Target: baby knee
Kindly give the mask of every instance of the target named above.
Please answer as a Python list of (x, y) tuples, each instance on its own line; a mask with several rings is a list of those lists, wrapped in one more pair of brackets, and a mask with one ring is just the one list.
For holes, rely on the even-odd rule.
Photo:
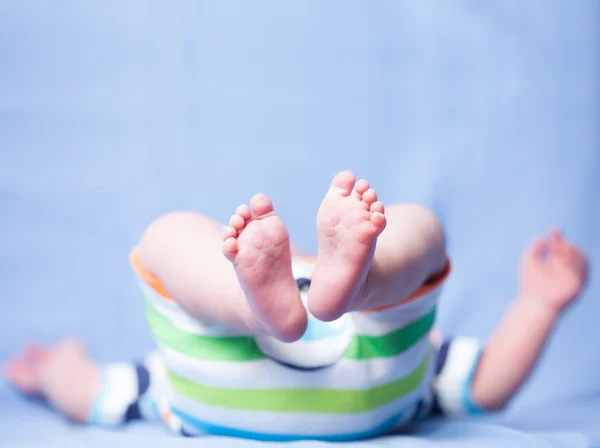
[(436, 241), (440, 245), (445, 247), (445, 234), (444, 229), (439, 219), (430, 209), (418, 204), (403, 204), (401, 205), (394, 205), (388, 208), (386, 214), (393, 219), (394, 215), (398, 215), (398, 220), (403, 221), (414, 231), (422, 232), (423, 236), (430, 241)]

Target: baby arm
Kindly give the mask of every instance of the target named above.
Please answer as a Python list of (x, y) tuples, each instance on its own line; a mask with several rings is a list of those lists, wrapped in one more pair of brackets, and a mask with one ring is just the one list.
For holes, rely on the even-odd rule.
[(479, 408), (487, 410), (498, 410), (503, 408), (512, 398), (531, 373), (560, 315), (580, 294), (585, 284), (588, 270), (587, 260), (580, 250), (566, 241), (556, 230), (548, 236), (537, 240), (523, 253), (520, 286), (518, 295), (483, 350), (472, 380), (471, 397)]

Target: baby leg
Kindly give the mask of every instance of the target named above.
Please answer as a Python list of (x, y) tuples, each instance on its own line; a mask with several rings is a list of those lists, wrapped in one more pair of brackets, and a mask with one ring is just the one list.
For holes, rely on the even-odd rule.
[(225, 230), (216, 222), (201, 215), (189, 213), (172, 213), (156, 220), (147, 230), (141, 241), (139, 250), (141, 265), (151, 274), (157, 278), (178, 304), (193, 316), (205, 324), (216, 324), (255, 334), (269, 334), (285, 341), (294, 341), (302, 335), (306, 326), (306, 314), (297, 285), (292, 275), (290, 242), (287, 231), (279, 218), (275, 213), (271, 202), (265, 195), (256, 195), (251, 199), (250, 206), (239, 206)]
[(383, 205), (377, 201), (377, 194), (365, 180), (355, 181), (355, 175), (346, 171), (336, 176), (318, 212), (317, 221), (319, 251), (309, 294), (309, 306), (313, 315), (323, 320), (334, 320), (346, 312), (372, 309), (395, 304), (408, 297), (430, 278), (444, 271), (446, 266), (445, 239), (441, 225), (432, 213), (416, 205), (398, 205), (389, 207), (385, 216)]
[(157, 407), (155, 392), (161, 391), (166, 379), (156, 356), (151, 354), (144, 363), (114, 363), (100, 366), (89, 357), (81, 343), (74, 340), (65, 340), (50, 348), (30, 346), (24, 352), (9, 363), (6, 369), (7, 379), (18, 389), (27, 395), (45, 399), (57, 411), (76, 422), (107, 426), (115, 426), (140, 418), (158, 418)]

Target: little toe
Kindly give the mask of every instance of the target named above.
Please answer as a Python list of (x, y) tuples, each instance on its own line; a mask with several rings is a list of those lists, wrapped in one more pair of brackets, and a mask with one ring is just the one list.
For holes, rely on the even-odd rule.
[(371, 214), (370, 219), (371, 223), (377, 228), (379, 234), (385, 227), (386, 223), (386, 219), (385, 215), (379, 212), (375, 212)]
[(362, 200), (369, 206), (375, 202), (377, 201), (377, 194), (375, 190), (371, 188), (370, 188), (364, 192), (362, 196)]
[(238, 207), (235, 213), (240, 216), (245, 220), (247, 220), (251, 218), (251, 211), (248, 205), (244, 204), (239, 206)]
[(375, 201), (377, 202), (372, 203), (370, 207), (370, 211), (373, 212), (378, 212), (382, 214), (386, 213), (385, 212), (385, 209), (383, 203), (379, 201)]
[(238, 215), (232, 215), (232, 216), (229, 221), (229, 226), (233, 228), (239, 232), (240, 231), (244, 228), (245, 224), (245, 222), (244, 218)]
[(250, 208), (253, 216), (259, 218), (270, 213), (274, 211), (273, 205), (270, 199), (266, 195), (262, 194), (257, 194), (253, 196), (250, 202)]
[(234, 257), (238, 250), (238, 243), (236, 239), (234, 238), (228, 238), (223, 242), (222, 249), (222, 250), (224, 254), (227, 258), (230, 258)]
[(343, 196), (348, 196), (351, 192), (355, 182), (355, 176), (352, 172), (348, 171), (342, 171), (336, 175), (332, 181), (330, 191)]

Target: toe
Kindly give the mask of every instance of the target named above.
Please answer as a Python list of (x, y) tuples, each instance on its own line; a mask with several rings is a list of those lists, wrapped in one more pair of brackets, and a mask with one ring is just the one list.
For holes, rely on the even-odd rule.
[(223, 253), (228, 259), (232, 259), (235, 255), (237, 252), (238, 248), (238, 244), (236, 239), (234, 238), (228, 238), (223, 242), (222, 249)]
[(237, 208), (235, 213), (240, 216), (245, 220), (247, 220), (251, 218), (251, 211), (248, 205), (244, 204), (242, 205), (241, 205)]
[(358, 194), (358, 195), (361, 199), (364, 193), (370, 188), (369, 184), (366, 180), (362, 179), (355, 183), (354, 191)]
[(355, 182), (355, 176), (352, 172), (348, 171), (342, 171), (335, 176), (332, 182), (330, 191), (340, 194), (344, 196), (348, 196), (351, 192)]
[(370, 188), (364, 192), (362, 196), (362, 200), (369, 206), (375, 202), (377, 201), (377, 194), (375, 190), (371, 188)]
[(250, 202), (250, 206), (251, 212), (254, 217), (261, 217), (270, 213), (274, 211), (273, 205), (270, 199), (266, 195), (262, 194), (258, 194), (253, 196)]
[(232, 216), (229, 221), (229, 226), (235, 229), (239, 232), (240, 231), (244, 228), (245, 224), (245, 219), (238, 215), (232, 215)]
[(234, 227), (230, 226), (226, 226), (223, 230), (223, 240), (226, 240), (230, 238), (235, 238), (237, 235), (237, 231)]
[(383, 203), (379, 201), (375, 201), (377, 202), (372, 203), (370, 207), (370, 211), (373, 212), (378, 212), (382, 214), (384, 214), (385, 211)]
[(386, 224), (386, 220), (385, 215), (379, 212), (375, 212), (373, 213), (372, 213), (370, 218), (371, 222), (375, 227), (377, 230), (377, 234), (381, 233), (384, 229)]

